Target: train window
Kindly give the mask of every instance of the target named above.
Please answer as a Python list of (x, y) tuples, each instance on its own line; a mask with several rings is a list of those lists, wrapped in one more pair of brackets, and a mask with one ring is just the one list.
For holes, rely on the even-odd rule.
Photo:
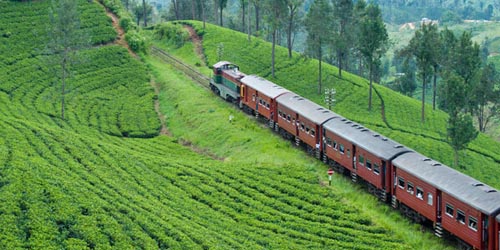
[(457, 210), (457, 219), (456, 217), (457, 221), (458, 221), (462, 224), (465, 224), (465, 215), (463, 211), (459, 210)]
[(332, 146), (332, 142), (330, 138), (328, 136), (326, 139), (326, 143), (330, 148)]
[(306, 129), (305, 130), (308, 135), (310, 131), (310, 128), (306, 126)]
[(343, 144), (340, 144), (339, 149), (340, 153), (343, 154), (344, 154), (344, 149), (345, 151), (344, 146)]
[(287, 115), (287, 121), (290, 122), (291, 118), (290, 119), (290, 115)]
[(301, 123), (300, 126), (301, 130), (304, 130), (305, 128), (305, 127), (304, 123)]
[(364, 156), (363, 155), (359, 155), (359, 163), (360, 165), (364, 165)]
[(398, 177), (398, 186), (402, 189), (406, 188), (405, 187), (405, 182), (404, 178), (400, 177)]
[(452, 205), (446, 204), (446, 208), (445, 212), (448, 216), (453, 217), (454, 211), (454, 207)]
[(311, 129), (311, 136), (314, 137), (315, 137), (315, 130), (313, 129)]
[(407, 184), (407, 192), (408, 192), (413, 195), (414, 193), (414, 188), (413, 183), (409, 182)]
[(468, 223), (469, 228), (470, 228), (475, 231), (477, 231), (477, 219), (475, 217), (469, 216), (469, 225)]
[(292, 120), (292, 125), (295, 126), (296, 125), (296, 121), (294, 117)]
[(270, 107), (269, 103), (266, 103), (266, 108), (269, 109), (270, 109)]
[(427, 200), (428, 198), (427, 204), (432, 206), (433, 204), (433, 197), (432, 193), (428, 193)]
[(366, 168), (370, 170), (372, 169), (372, 165), (370, 160), (366, 159)]
[(423, 197), (424, 193), (422, 188), (418, 187), (416, 189), (416, 196), (418, 199), (423, 200)]
[(254, 93), (252, 96), (252, 101), (255, 102), (256, 100), (256, 96)]
[(351, 154), (350, 149), (347, 149), (347, 157), (350, 158), (351, 156)]
[(380, 166), (378, 164), (374, 164), (374, 166), (373, 170), (375, 174), (379, 175), (380, 173)]
[(282, 117), (282, 111), (280, 110), (278, 110), (278, 116), (281, 117)]
[(333, 148), (336, 150), (338, 150), (338, 145), (336, 141), (334, 140), (333, 144)]

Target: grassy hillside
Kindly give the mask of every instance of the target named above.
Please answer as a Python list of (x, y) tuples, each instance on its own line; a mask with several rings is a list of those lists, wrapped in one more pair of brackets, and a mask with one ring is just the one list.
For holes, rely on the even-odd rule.
[[(335, 177), (332, 189), (323, 186), (324, 180), (318, 180), (317, 170), (324, 174), (325, 167), (296, 149), (236, 110), (195, 85), (182, 75), (156, 61), (150, 61), (157, 80), (163, 83), (160, 98), (170, 128), (175, 137), (158, 136), (160, 123), (153, 107), (154, 94), (146, 67), (129, 55), (126, 49), (110, 44), (116, 35), (102, 7), (96, 3), (80, 0), (79, 7), (82, 14), (85, 30), (95, 39), (93, 48), (78, 52), (86, 59), (74, 67), (67, 97), (67, 120), (60, 120), (58, 82), (54, 70), (46, 65), (47, 57), (40, 53), (45, 47), (49, 1), (20, 2), (16, 1), (0, 1), (0, 132), (0, 249), (314, 249), (447, 249), (430, 233), (423, 233), (394, 212), (340, 177)], [(226, 120), (229, 113), (236, 115), (235, 123), (229, 126)]]
[[(452, 148), (446, 143), (446, 123), (447, 115), (440, 111), (432, 111), (432, 106), (426, 106), (426, 123), (420, 123), (420, 102), (397, 93), (379, 85), (375, 86), (377, 94), (374, 93), (374, 107), (370, 113), (367, 109), (368, 95), (368, 81), (352, 74), (344, 73), (342, 78), (338, 78), (338, 70), (332, 66), (325, 66), (323, 73), (324, 87), (334, 87), (337, 91), (337, 102), (333, 110), (346, 117), (373, 129), (443, 163), (452, 166), (453, 158)], [(285, 48), (278, 47), (276, 57), (276, 78), (270, 78), (271, 44), (254, 37), (249, 43), (245, 34), (207, 24), (207, 28), (203, 30), (201, 22), (190, 22), (203, 37), (203, 49), (209, 65), (217, 62), (217, 48), (220, 44), (224, 44), (224, 53), (222, 59), (234, 62), (239, 65), (242, 71), (248, 74), (256, 74), (264, 77), (323, 105), (324, 96), (318, 94), (317, 78), (318, 74), (317, 61), (295, 54), (292, 59), (288, 59)], [(484, 135), (480, 135), (477, 139), (470, 144), (466, 152), (462, 155), (459, 170), (499, 189), (500, 183), (497, 177), (500, 173), (500, 154), (497, 149), (500, 144)], [(382, 101), (384, 102), (386, 120), (382, 120)]]

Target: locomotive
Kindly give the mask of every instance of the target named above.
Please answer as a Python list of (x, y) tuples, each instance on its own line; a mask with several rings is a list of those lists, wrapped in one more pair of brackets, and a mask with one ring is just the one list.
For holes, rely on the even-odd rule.
[(222, 61), (213, 65), (213, 78), (209, 81), (212, 91), (227, 101), (235, 104), (242, 110), (263, 120), (274, 130), (285, 138), (304, 148), (310, 153), (337, 171), (350, 177), (353, 182), (362, 182), (368, 186), (368, 190), (382, 201), (397, 209), (417, 223), (431, 225), (437, 237), (448, 235), (456, 237), (465, 249), (500, 250), (500, 193), (495, 189), (430, 158), (343, 117), (295, 93), (256, 75), (247, 75), (239, 71), (239, 66), (226, 61)]

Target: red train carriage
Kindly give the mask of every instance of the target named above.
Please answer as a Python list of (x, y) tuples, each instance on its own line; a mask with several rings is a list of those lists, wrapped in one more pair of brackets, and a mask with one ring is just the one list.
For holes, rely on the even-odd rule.
[(357, 180), (358, 176), (368, 183), (370, 192), (375, 194), (385, 201), (390, 190), (392, 181), (391, 171), (392, 167), (391, 162), (394, 158), (411, 150), (370, 130), (344, 118), (339, 119), (332, 119), (326, 122), (323, 126), (324, 134), (325, 154), (329, 163), (337, 163), (348, 169), (351, 173), (353, 180)]
[(499, 214), (496, 218), (496, 223), (495, 238), (494, 236), (495, 240), (495, 247), (494, 249), (500, 250), (500, 216)]
[(240, 92), (240, 79), (246, 75), (239, 71), (239, 67), (236, 65), (226, 61), (222, 61), (217, 63), (213, 67), (213, 72), (214, 74), (213, 79), (210, 80), (210, 87), (214, 93), (220, 96), (224, 99), (230, 102), (237, 103), (239, 102)]
[(394, 177), (393, 194), (399, 203), (433, 222), (436, 229), (436, 235), (441, 236), (443, 230), (457, 237), (475, 249), (484, 249), (491, 250), (496, 249), (496, 239), (498, 232), (495, 225), (495, 217), (500, 211), (500, 193), (494, 189), (468, 176), (417, 153), (412, 152), (398, 157), (393, 161), (394, 169)]
[(322, 135), (321, 125), (330, 119), (338, 116), (338, 115), (329, 110), (326, 109), (317, 104), (294, 93), (288, 92), (276, 98), (278, 105), (277, 107), (278, 111), (277, 123), (282, 133), (286, 133), (287, 137), (295, 138), (296, 144), (299, 145), (303, 142), (310, 153), (316, 152), (316, 157), (320, 158), (323, 150), (321, 141)]
[(241, 79), (241, 85), (240, 96), (242, 107), (247, 113), (255, 114), (257, 116), (263, 116), (268, 120), (271, 127), (274, 127), (274, 123), (277, 119), (277, 109), (276, 98), (281, 95), (289, 92), (288, 90), (265, 79), (254, 75), (247, 75)]

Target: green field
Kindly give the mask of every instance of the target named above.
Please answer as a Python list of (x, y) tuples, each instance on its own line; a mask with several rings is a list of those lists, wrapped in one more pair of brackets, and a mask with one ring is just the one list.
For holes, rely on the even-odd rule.
[[(352, 74), (344, 73), (342, 78), (338, 78), (338, 71), (335, 67), (326, 65), (323, 70), (323, 79), (324, 87), (334, 87), (337, 92), (336, 98), (337, 102), (333, 110), (338, 113), (356, 122), (360, 123), (428, 156), (451, 166), (453, 162), (453, 151), (446, 141), (446, 123), (447, 115), (441, 111), (433, 111), (431, 105), (426, 105), (426, 123), (420, 123), (420, 102), (390, 90), (380, 85), (374, 85), (378, 95), (374, 93), (374, 107), (371, 112), (367, 110), (368, 104), (368, 81)], [(286, 50), (278, 46), (276, 58), (276, 78), (270, 78), (271, 45), (258, 38), (254, 38), (249, 42), (245, 34), (207, 24), (207, 28), (203, 31), (201, 22), (188, 22), (197, 29), (199, 34), (203, 36), (203, 49), (209, 65), (214, 64), (217, 60), (217, 47), (221, 44), (225, 45), (223, 59), (239, 64), (242, 72), (249, 74), (256, 74), (267, 78), (318, 103), (323, 104), (324, 95), (318, 95), (317, 76), (317, 61), (306, 58), (296, 53), (292, 58), (288, 60)], [(461, 154), (459, 170), (477, 179), (500, 189), (500, 181), (496, 177), (500, 175), (500, 155), (497, 149), (500, 144), (487, 136), (481, 134), (476, 140), (471, 143), (466, 151)], [(382, 117), (382, 101), (384, 101), (385, 121)]]
[[(259, 123), (192, 82), (188, 78), (152, 57), (144, 57), (145, 63), (131, 57), (126, 49), (111, 44), (116, 35), (101, 5), (79, 0), (83, 28), (93, 39), (93, 47), (79, 52), (83, 60), (73, 67), (67, 98), (67, 114), (65, 120), (60, 119), (58, 80), (54, 70), (45, 64), (50, 57), (41, 53), (45, 47), (49, 1), (17, 2), (0, 0), (0, 128), (3, 133), (0, 139), (0, 249), (454, 249), (454, 246), (436, 238), (429, 232), (421, 232), (420, 227), (409, 222), (393, 210), (341, 176), (334, 176), (332, 186), (326, 186), (326, 167), (280, 138)], [(361, 113), (353, 116), (375, 127), (388, 128), (376, 112), (369, 113), (362, 107), (355, 107)], [(165, 115), (170, 136), (159, 135), (161, 125), (154, 108), (155, 99), (160, 100), (162, 111)], [(348, 76), (353, 82), (345, 82), (344, 88), (353, 95), (365, 88), (356, 76)], [(192, 44), (188, 43), (184, 47), (174, 52), (193, 59)], [(212, 59), (207, 31), (205, 38), (207, 56)], [(229, 113), (235, 116), (234, 124), (227, 123)], [(155, 95), (152, 83), (160, 87), (159, 95)], [(265, 65), (261, 64), (259, 73), (266, 74)], [(234, 51), (227, 43), (226, 54)], [(391, 126), (405, 127), (390, 120)], [(225, 32), (212, 26), (214, 32)], [(247, 50), (257, 55), (260, 50)], [(268, 43), (260, 42), (261, 46), (269, 47)], [(246, 64), (242, 70), (251, 71)], [(314, 67), (314, 61), (305, 61)], [(413, 126), (424, 131), (423, 127)]]

